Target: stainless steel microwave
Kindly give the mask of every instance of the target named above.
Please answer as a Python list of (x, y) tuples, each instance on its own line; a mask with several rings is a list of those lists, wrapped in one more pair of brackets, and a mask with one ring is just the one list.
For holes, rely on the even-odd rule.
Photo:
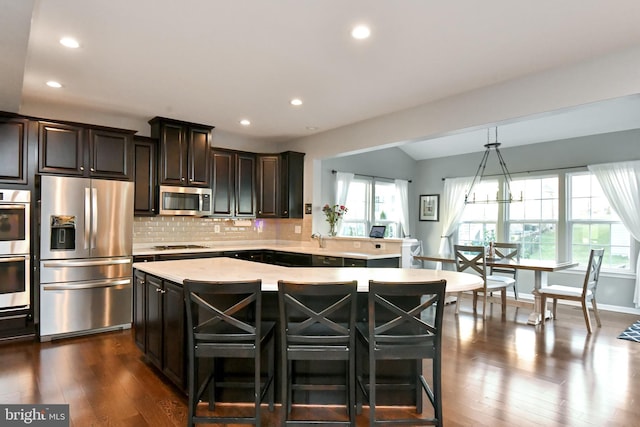
[(160, 206), (159, 213), (161, 215), (202, 216), (208, 216), (212, 214), (212, 190), (207, 188), (170, 186), (160, 186), (159, 202)]

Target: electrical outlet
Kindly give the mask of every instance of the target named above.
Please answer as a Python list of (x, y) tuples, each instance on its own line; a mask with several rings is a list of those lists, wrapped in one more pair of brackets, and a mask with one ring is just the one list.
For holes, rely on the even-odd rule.
[(294, 229), (294, 233), (297, 234), (301, 234), (301, 227), (300, 225), (296, 225)]
[(355, 243), (354, 241), (354, 248), (359, 248), (361, 247), (361, 243), (356, 241)]
[(220, 225), (216, 224), (215, 226), (214, 224), (214, 233), (220, 233)]

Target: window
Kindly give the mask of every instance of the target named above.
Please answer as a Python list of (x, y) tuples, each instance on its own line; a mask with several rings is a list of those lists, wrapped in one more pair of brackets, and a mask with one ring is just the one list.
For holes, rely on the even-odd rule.
[(505, 208), (507, 212), (507, 234), (509, 242), (521, 243), (521, 257), (526, 259), (547, 260), (557, 260), (557, 233), (559, 213), (558, 208), (558, 176), (551, 177), (533, 178), (513, 180), (510, 186), (515, 199), (523, 196), (523, 202), (516, 202), (508, 204)]
[(603, 261), (603, 268), (631, 270), (632, 254), (632, 240), (630, 234), (610, 205), (595, 176), (587, 172), (570, 174), (567, 179), (569, 188), (568, 218), (572, 256), (573, 260), (586, 266), (591, 248), (605, 248), (605, 257)]
[(346, 201), (348, 212), (342, 219), (342, 227), (339, 235), (346, 236), (368, 237), (372, 225), (386, 225), (385, 237), (401, 237), (400, 226), (399, 198), (396, 193), (394, 182), (378, 180), (373, 178), (365, 178), (357, 177), (350, 183)]
[[(458, 243), (462, 245), (488, 245), (490, 241), (497, 241), (497, 235), (498, 209), (498, 203), (477, 203), (465, 205), (464, 212), (458, 230)], [(495, 180), (483, 181), (474, 185), (473, 192), (470, 198), (477, 201), (495, 199), (495, 195), (498, 193), (499, 183), (496, 179)]]
[[(635, 242), (610, 205), (595, 176), (586, 171), (581, 172), (520, 178), (514, 178), (510, 185), (514, 199), (519, 199), (522, 193), (523, 201), (506, 204), (490, 203), (466, 204), (458, 229), (457, 240), (458, 244), (487, 245), (490, 240), (517, 242), (521, 243), (521, 257), (526, 259), (545, 260), (572, 260), (580, 263), (581, 269), (587, 266), (590, 248), (605, 248), (604, 270), (623, 272), (632, 272), (636, 263), (637, 251)], [(497, 189), (503, 184), (502, 179), (477, 183), (473, 191), (477, 200), (495, 199)]]

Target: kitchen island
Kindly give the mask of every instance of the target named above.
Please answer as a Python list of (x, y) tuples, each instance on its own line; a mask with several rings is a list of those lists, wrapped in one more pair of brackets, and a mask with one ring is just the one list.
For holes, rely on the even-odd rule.
[[(186, 324), (182, 284), (185, 279), (219, 281), (262, 280), (264, 319), (278, 321), (277, 292), (277, 280), (309, 282), (344, 281), (357, 280), (358, 292), (363, 295), (358, 301), (358, 316), (361, 321), (367, 320), (366, 296), (369, 280), (397, 282), (420, 282), (443, 279), (447, 280), (447, 292), (456, 292), (477, 289), (483, 285), (478, 276), (450, 271), (420, 269), (376, 268), (286, 267), (222, 257), (183, 260), (135, 263), (134, 304), (134, 326), (136, 343), (145, 354), (148, 360), (161, 370), (166, 377), (184, 391), (186, 375)], [(395, 392), (380, 395), (380, 404), (415, 404), (413, 393), (404, 394)], [(391, 360), (385, 370), (400, 379), (412, 374), (413, 366), (399, 365)], [(326, 370), (321, 361), (299, 369), (299, 375), (311, 375), (318, 372), (329, 372), (339, 378), (341, 372)], [(325, 395), (308, 393), (302, 398), (311, 403), (331, 403)], [(279, 336), (276, 334), (276, 357), (279, 357)]]

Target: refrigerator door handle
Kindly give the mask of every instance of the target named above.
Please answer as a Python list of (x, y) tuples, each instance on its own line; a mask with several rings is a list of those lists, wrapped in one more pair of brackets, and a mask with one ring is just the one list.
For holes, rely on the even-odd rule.
[(117, 280), (92, 281), (91, 283), (77, 284), (67, 284), (49, 285), (45, 285), (41, 288), (45, 291), (70, 290), (92, 289), (99, 288), (123, 288), (131, 284), (131, 279), (121, 279)]
[(91, 224), (90, 219), (91, 215), (90, 192), (90, 188), (85, 188), (84, 207), (84, 249), (89, 249), (91, 229)]
[(97, 188), (92, 188), (91, 191), (92, 198), (91, 203), (92, 217), (91, 224), (92, 222), (91, 241), (91, 249), (96, 249), (96, 242), (98, 226), (98, 211), (97, 192)]
[(111, 259), (89, 260), (56, 260), (42, 261), (42, 267), (51, 267), (55, 268), (60, 267), (84, 267), (99, 266), (110, 265), (131, 264), (132, 262), (131, 258), (124, 258), (122, 259)]

